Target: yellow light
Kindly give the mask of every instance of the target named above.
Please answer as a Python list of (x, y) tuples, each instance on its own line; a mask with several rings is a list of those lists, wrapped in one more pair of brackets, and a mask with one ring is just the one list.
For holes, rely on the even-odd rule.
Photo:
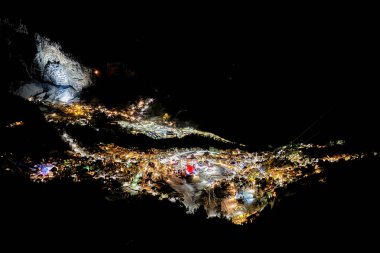
[(24, 122), (22, 121), (17, 121), (15, 122), (10, 124), (5, 127), (12, 128), (17, 126), (21, 126), (24, 125)]
[(171, 116), (167, 113), (166, 112), (163, 116), (164, 121), (165, 120), (168, 120), (170, 117)]

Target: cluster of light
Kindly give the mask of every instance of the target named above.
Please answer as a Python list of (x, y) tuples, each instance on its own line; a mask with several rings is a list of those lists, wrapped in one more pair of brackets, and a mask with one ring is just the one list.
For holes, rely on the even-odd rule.
[(67, 108), (66, 107), (66, 111), (69, 115), (70, 114), (77, 116), (81, 116), (85, 115), (84, 107), (79, 104), (74, 104), (74, 105)]
[[(280, 152), (262, 152), (252, 153), (237, 149), (216, 151), (193, 148), (189, 149), (157, 149), (145, 150), (129, 149), (112, 144), (100, 145), (90, 154), (83, 153), (81, 157), (72, 155), (66, 158), (49, 157), (44, 159), (44, 163), (35, 164), (28, 158), (24, 161), (30, 166), (30, 177), (33, 181), (40, 182), (48, 181), (54, 178), (70, 177), (75, 181), (94, 179), (102, 181), (107, 189), (115, 193), (122, 191), (123, 195), (150, 194), (159, 198), (182, 203), (190, 214), (201, 207), (205, 209), (209, 217), (223, 217), (230, 220), (237, 225), (254, 220), (267, 205), (272, 205), (277, 197), (276, 190), (301, 179), (315, 175), (322, 179), (320, 175), (326, 162), (346, 161), (363, 157), (363, 154), (341, 155), (340, 159), (330, 160), (332, 156), (312, 157), (305, 154), (304, 150), (317, 149), (322, 147), (301, 145), (281, 148)], [(187, 166), (192, 166), (194, 170), (192, 173), (186, 173)], [(121, 187), (114, 187), (116, 181)], [(171, 191), (166, 187), (161, 186), (168, 185)]]
[(149, 117), (148, 112), (153, 99), (142, 99), (124, 109), (111, 109), (104, 106), (79, 103), (69, 104), (43, 102), (45, 118), (61, 129), (63, 139), (71, 148), (64, 157), (46, 157), (41, 161), (33, 161), (28, 156), (23, 161), (30, 169), (30, 179), (36, 182), (44, 182), (57, 178), (70, 178), (74, 181), (93, 180), (100, 180), (106, 189), (116, 194), (120, 193), (124, 196), (143, 194), (148, 194), (174, 202), (178, 202), (185, 206), (188, 213), (192, 213), (203, 207), (209, 217), (223, 217), (238, 225), (254, 220), (267, 205), (272, 207), (277, 196), (277, 190), (295, 182), (314, 175), (323, 182), (323, 168), (326, 163), (358, 159), (367, 156), (363, 154), (346, 154), (342, 153), (323, 155), (318, 155), (329, 146), (343, 145), (342, 141), (325, 145), (302, 144), (285, 146), (273, 152), (267, 151), (253, 153), (239, 149), (228, 149), (224, 150), (191, 148), (183, 149), (156, 149), (142, 150), (122, 147), (111, 143), (88, 148), (81, 147), (78, 141), (68, 134), (64, 128), (68, 124), (86, 125), (97, 129), (97, 117), (100, 113), (109, 120), (108, 124), (117, 124), (131, 133), (144, 134), (154, 139), (179, 138), (192, 134), (214, 139), (220, 142), (230, 142), (214, 134), (193, 129), (176, 127), (167, 113), (154, 117)]
[(14, 122), (6, 126), (7, 128), (11, 128), (24, 125), (24, 122), (22, 121), (18, 121)]
[(342, 160), (348, 161), (351, 160), (355, 160), (361, 158), (363, 158), (364, 154), (334, 154), (336, 155), (327, 156), (322, 158), (322, 161), (335, 162)]
[(196, 135), (212, 139), (226, 143), (232, 143), (232, 142), (214, 134), (213, 133), (201, 131), (190, 127), (183, 127), (185, 128), (176, 127), (175, 121), (169, 121), (170, 117), (168, 113), (164, 113), (158, 117), (149, 117), (147, 114), (154, 100), (150, 98), (147, 99), (141, 99), (136, 103), (129, 106), (125, 109), (111, 109), (101, 105), (93, 105), (81, 103), (74, 103), (70, 104), (42, 102), (42, 103), (51, 110), (45, 111), (45, 117), (49, 122), (71, 124), (86, 125), (90, 125), (96, 128), (96, 122), (95, 115), (101, 114), (106, 116), (110, 120), (110, 124), (115, 123), (125, 130), (132, 134), (142, 134), (154, 139), (182, 138), (191, 135)]

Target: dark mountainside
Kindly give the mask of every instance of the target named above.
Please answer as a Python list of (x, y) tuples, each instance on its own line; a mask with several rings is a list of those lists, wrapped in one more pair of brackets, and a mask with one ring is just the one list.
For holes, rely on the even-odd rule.
[[(45, 26), (45, 19), (23, 19), (30, 32), (38, 32), (61, 44), (63, 49), (73, 55), (87, 66), (99, 69), (102, 74), (96, 85), (85, 91), (84, 97), (90, 101), (93, 97), (110, 106), (116, 106), (143, 96), (155, 97), (170, 112), (183, 122), (190, 121), (199, 128), (248, 145), (254, 150), (273, 148), (295, 141), (325, 143), (331, 140), (345, 139), (350, 149), (357, 151), (379, 150), (378, 100), (372, 86), (374, 66), (371, 61), (370, 35), (357, 25), (313, 22), (275, 23), (253, 26), (236, 22), (192, 23), (179, 26), (155, 22), (145, 25), (135, 25), (120, 18), (110, 19), (70, 19), (63, 21), (57, 18), (54, 26)], [(209, 248), (290, 249), (307, 250), (317, 248), (325, 250), (332, 248), (370, 247), (374, 245), (374, 236), (369, 228), (378, 221), (373, 203), (377, 197), (378, 159), (354, 162), (349, 166), (341, 164), (331, 169), (326, 185), (307, 182), (297, 190), (295, 195), (283, 198), (272, 210), (267, 210), (256, 223), (236, 227), (223, 220), (206, 219), (201, 211), (194, 216), (185, 214), (184, 209), (167, 202), (151, 198), (109, 201), (96, 183), (79, 185), (66, 182), (55, 182), (44, 185), (34, 185), (20, 175), (13, 175), (5, 170), (7, 164), (2, 164), (0, 179), (0, 195), (2, 210), (2, 247), (58, 248), (111, 249), (161, 249), (178, 251), (183, 248), (201, 249), (204, 244)], [(66, 148), (55, 131), (45, 122), (37, 107), (7, 92), (12, 82), (24, 80), (27, 75), (18, 59), (20, 55), (27, 62), (33, 58), (33, 37), (12, 34), (7, 30), (1, 29), (1, 77), (0, 122), (1, 152), (16, 152), (39, 156), (47, 152), (60, 152)], [(127, 74), (111, 77), (104, 75), (108, 63), (120, 63), (128, 70)], [(4, 126), (18, 120), (28, 121), (27, 127), (12, 132)], [(8, 36), (16, 36), (17, 43), (8, 44)]]
[(107, 20), (84, 19), (81, 26), (76, 19), (61, 22), (57, 21), (56, 26), (49, 28), (43, 25), (44, 20), (30, 20), (30, 28), (61, 43), (64, 48), (89, 66), (105, 67), (106, 62), (123, 62), (132, 73), (126, 80), (107, 80), (97, 86), (93, 92), (107, 102), (116, 104), (146, 94), (162, 99), (165, 105), (180, 117), (195, 122), (202, 129), (213, 131), (228, 138), (235, 139), (250, 145), (264, 147), (269, 144), (276, 146), (289, 143), (316, 121), (316, 126), (301, 137), (301, 141), (323, 141), (338, 138), (349, 139), (356, 144), (365, 145), (379, 143), (378, 125), (373, 118), (378, 108), (372, 80), (374, 67), (371, 62), (371, 32), (354, 21), (342, 25), (336, 20), (312, 20), (281, 22), (277, 20), (263, 24), (251, 25), (242, 21), (220, 20), (213, 22), (182, 22), (179, 26), (164, 22), (149, 22), (136, 25), (120, 17)]

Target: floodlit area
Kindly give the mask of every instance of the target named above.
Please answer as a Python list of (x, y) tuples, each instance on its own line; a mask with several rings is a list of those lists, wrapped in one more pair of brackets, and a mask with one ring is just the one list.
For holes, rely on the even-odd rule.
[(168, 113), (150, 118), (147, 114), (153, 101), (154, 101), (151, 97), (146, 99), (142, 99), (124, 109), (110, 109), (100, 105), (93, 105), (81, 103), (74, 103), (70, 104), (64, 103), (53, 103), (45, 101), (41, 102), (41, 105), (46, 109), (45, 116), (48, 121), (54, 123), (60, 123), (78, 125), (87, 125), (96, 127), (96, 117), (103, 115), (108, 119), (110, 124), (115, 124), (119, 126), (130, 134), (138, 135), (139, 134), (145, 135), (153, 139), (161, 139), (182, 138), (191, 135), (195, 135), (208, 138), (225, 143), (234, 143), (212, 133), (202, 131), (189, 127), (179, 128), (174, 121), (170, 121)]
[[(203, 207), (209, 217), (218, 217), (227, 219), (236, 224), (243, 224), (254, 220), (263, 209), (274, 204), (279, 190), (306, 178), (315, 177), (323, 183), (324, 178), (323, 173), (326, 164), (363, 158), (368, 154), (351, 154), (345, 153), (323, 154), (327, 152), (319, 152), (336, 145), (345, 145), (341, 141), (324, 145), (301, 144), (285, 146), (273, 151), (249, 152), (241, 148), (223, 149), (210, 148), (206, 149), (194, 147), (186, 148), (146, 149), (125, 147), (112, 143), (100, 143), (92, 147), (82, 147), (77, 140), (64, 129), (69, 125), (86, 126), (97, 129), (98, 125), (97, 117), (102, 114), (110, 124), (120, 127), (127, 134), (143, 134), (153, 139), (178, 138), (192, 134), (222, 142), (231, 143), (231, 142), (213, 134), (190, 128), (178, 128), (175, 122), (169, 120), (168, 114), (152, 117), (146, 116), (153, 99), (142, 99), (124, 109), (110, 109), (103, 106), (78, 103), (70, 104), (38, 102), (47, 121), (61, 130), (63, 140), (69, 145), (70, 149), (63, 155), (48, 156), (39, 162), (25, 156), (22, 163), (32, 181), (41, 183), (65, 178), (78, 182), (89, 180), (99, 180), (105, 188), (113, 194), (125, 196), (151, 195), (163, 200), (183, 205), (189, 214)], [(10, 154), (8, 159), (13, 159)]]

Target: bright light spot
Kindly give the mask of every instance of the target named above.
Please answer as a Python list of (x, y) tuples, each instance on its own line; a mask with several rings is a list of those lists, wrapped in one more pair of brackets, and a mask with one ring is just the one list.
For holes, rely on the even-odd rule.
[(10, 124), (5, 127), (10, 128), (12, 128), (17, 126), (21, 126), (25, 124), (24, 123), (23, 121), (17, 121), (15, 122)]
[(62, 102), (66, 103), (73, 99), (73, 96), (67, 91), (65, 91), (59, 98), (58, 96), (58, 100)]

